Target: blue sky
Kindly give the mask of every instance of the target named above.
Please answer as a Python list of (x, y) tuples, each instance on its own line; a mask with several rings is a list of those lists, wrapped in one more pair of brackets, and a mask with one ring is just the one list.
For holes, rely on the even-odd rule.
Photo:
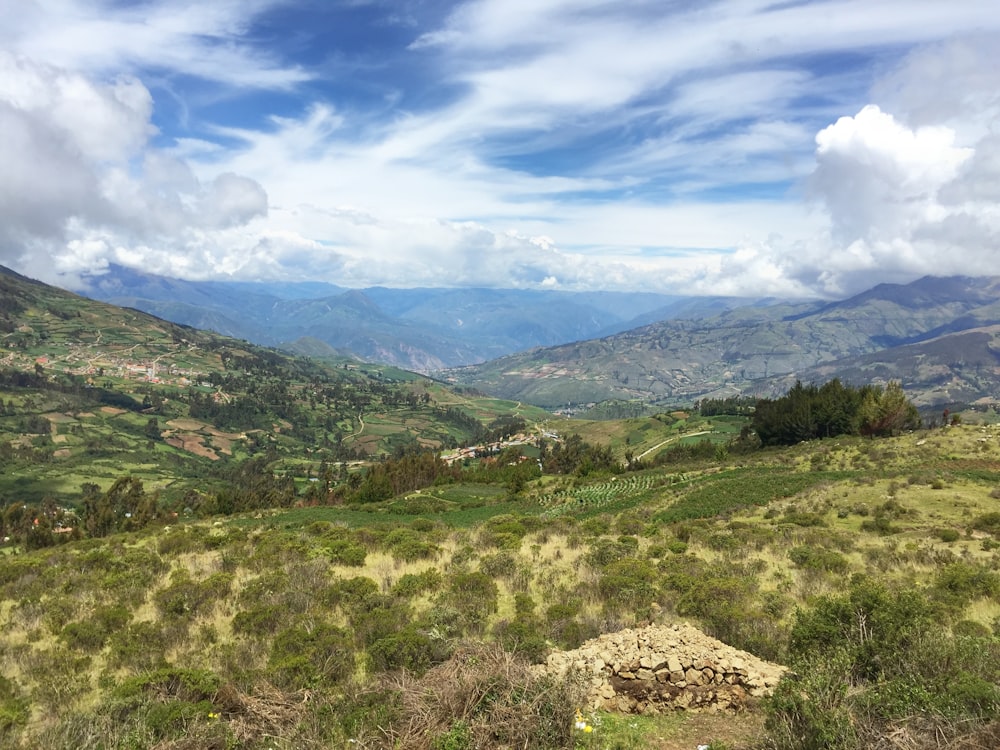
[(907, 281), (925, 274), (1000, 274), (1000, 134), (1000, 18), (993, 1), (881, 0), (670, 2), (663, 0), (200, 0), (0, 0), (0, 241), (0, 261), (30, 275), (71, 286), (114, 263), (186, 278), (323, 280), (347, 286), (479, 286), (635, 290), (709, 294), (841, 296), (883, 281)]

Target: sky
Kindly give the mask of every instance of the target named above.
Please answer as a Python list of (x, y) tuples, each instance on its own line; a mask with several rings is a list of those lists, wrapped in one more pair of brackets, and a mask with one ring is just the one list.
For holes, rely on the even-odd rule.
[(45, 281), (77, 289), (113, 264), (186, 279), (324, 281), (348, 287), (489, 287), (794, 297), (843, 297), (882, 282), (904, 283), (925, 275), (1000, 275), (1000, 17), (994, 0), (462, 0), (0, 0), (0, 263)]

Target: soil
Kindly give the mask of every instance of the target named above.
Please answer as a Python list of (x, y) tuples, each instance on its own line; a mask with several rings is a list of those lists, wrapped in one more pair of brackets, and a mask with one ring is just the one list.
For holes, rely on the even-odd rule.
[(686, 713), (684, 721), (677, 726), (675, 730), (662, 737), (649, 737), (654, 743), (649, 746), (658, 750), (695, 750), (700, 745), (706, 745), (714, 741), (721, 743), (731, 750), (747, 750), (760, 746), (764, 730), (763, 716), (759, 712), (747, 711), (736, 714), (716, 713)]

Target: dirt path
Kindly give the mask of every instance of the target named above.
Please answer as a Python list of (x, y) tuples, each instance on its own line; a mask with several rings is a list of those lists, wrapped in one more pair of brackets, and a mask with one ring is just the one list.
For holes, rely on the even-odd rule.
[(742, 750), (759, 745), (763, 735), (763, 716), (757, 712), (745, 712), (738, 714), (720, 714), (698, 713), (687, 714), (684, 719), (676, 728), (660, 737), (648, 737), (649, 747), (655, 750), (695, 750), (700, 745), (707, 745), (714, 741), (721, 743), (732, 750)]
[(635, 458), (636, 460), (641, 459), (650, 453), (658, 449), (667, 444), (684, 438), (698, 436), (711, 433), (711, 431), (706, 430), (702, 431), (691, 433), (670, 438), (648, 449)]

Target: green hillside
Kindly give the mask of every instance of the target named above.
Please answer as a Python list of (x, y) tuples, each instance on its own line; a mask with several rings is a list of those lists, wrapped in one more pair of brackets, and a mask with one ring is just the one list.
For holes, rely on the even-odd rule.
[(348, 359), (317, 362), (166, 322), (140, 312), (95, 302), (3, 271), (0, 277), (0, 497), (4, 501), (79, 500), (82, 484), (93, 483), (105, 489), (121, 476), (136, 476), (166, 501), (179, 501), (192, 489), (203, 491), (224, 480), (235, 465), (264, 455), (268, 469), (298, 486), (317, 476), (328, 466), (346, 467), (412, 447), (446, 449), (472, 440), (480, 426), (503, 414), (542, 414), (517, 404), (457, 394), (428, 379), (398, 369), (358, 363)]

